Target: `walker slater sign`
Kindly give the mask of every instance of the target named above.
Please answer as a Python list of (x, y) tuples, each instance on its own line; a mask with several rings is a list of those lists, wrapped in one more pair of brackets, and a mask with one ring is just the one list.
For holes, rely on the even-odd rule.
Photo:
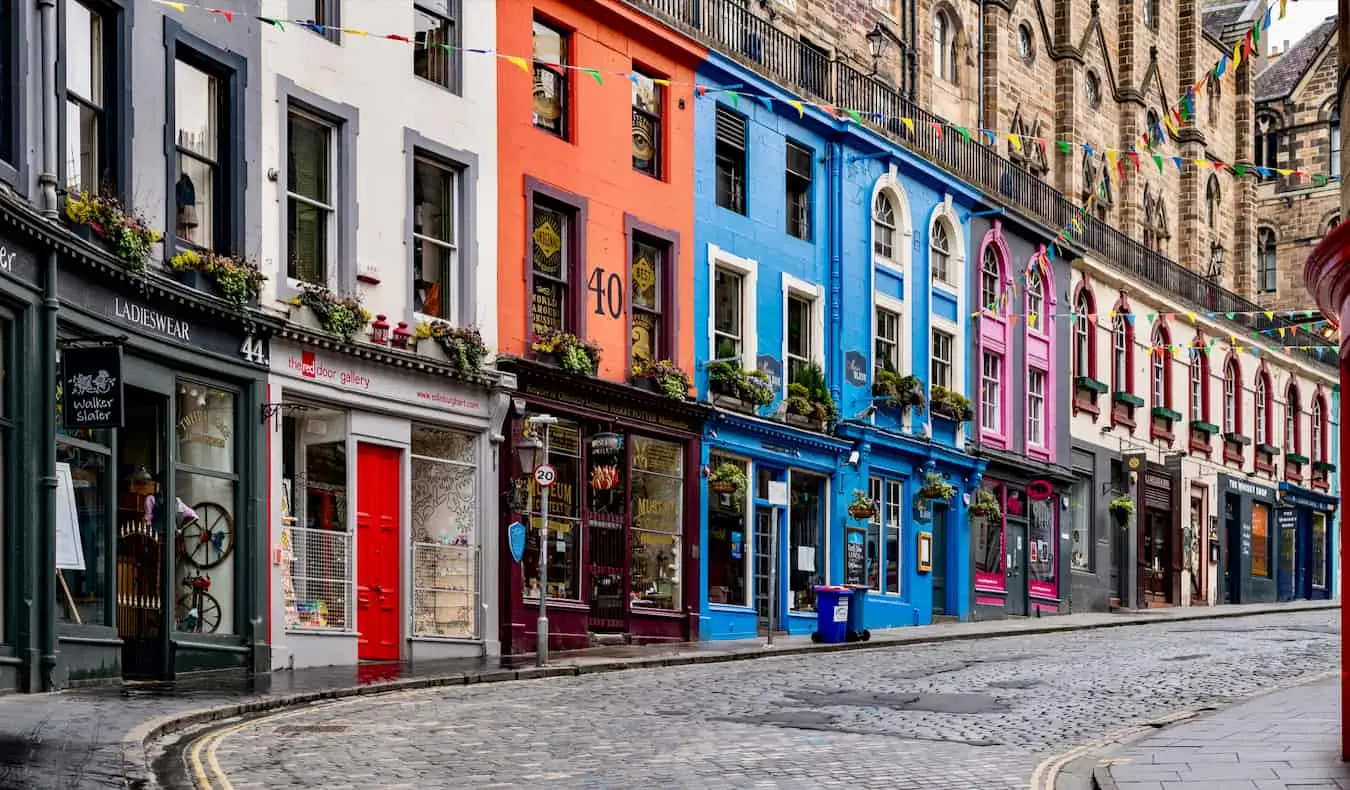
[(124, 408), (122, 373), (122, 351), (119, 345), (87, 348), (68, 348), (61, 352), (61, 390), (62, 424), (71, 429), (123, 428)]

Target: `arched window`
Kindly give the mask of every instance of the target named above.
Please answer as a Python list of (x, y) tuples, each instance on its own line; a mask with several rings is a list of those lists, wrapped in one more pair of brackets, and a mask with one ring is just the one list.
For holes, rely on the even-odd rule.
[(1255, 141), (1255, 163), (1258, 167), (1271, 168), (1278, 168), (1280, 159), (1280, 122), (1272, 115), (1263, 115), (1257, 118)]
[(1095, 311), (1090, 290), (1084, 285), (1080, 289), (1074, 303), (1073, 346), (1074, 377), (1095, 378), (1095, 326), (1093, 322)]
[(1145, 136), (1150, 147), (1158, 143), (1161, 132), (1161, 128), (1159, 116), (1155, 110), (1148, 110), (1146, 114), (1146, 121)]
[(1171, 367), (1169, 357), (1170, 336), (1165, 326), (1157, 325), (1154, 330), (1151, 342), (1150, 359), (1150, 375), (1152, 407), (1170, 409), (1171, 403), (1170, 371)]
[(1324, 411), (1320, 395), (1314, 398), (1311, 406), (1310, 421), (1310, 459), (1315, 463), (1325, 460), (1325, 449), (1323, 445), (1325, 434), (1323, 422)]
[(1189, 405), (1192, 420), (1208, 422), (1209, 414), (1208, 381), (1209, 374), (1208, 365), (1208, 355), (1198, 339), (1190, 348), (1189, 383)]
[(1132, 334), (1128, 311), (1117, 312), (1113, 323), (1112, 338), (1112, 386), (1114, 392), (1131, 392), (1132, 356)]
[(1208, 224), (1212, 228), (1217, 228), (1219, 218), (1221, 214), (1221, 198), (1220, 185), (1216, 175), (1211, 174), (1208, 180), (1206, 191), (1206, 200)]
[(896, 228), (895, 217), (895, 209), (893, 203), (884, 191), (879, 191), (876, 196), (873, 207), (873, 243), (874, 255), (888, 259), (893, 258), (893, 247)]
[(1044, 332), (1048, 330), (1043, 323), (1043, 318), (1045, 297), (1043, 279), (1039, 262), (1033, 262), (1027, 271), (1026, 282), (1026, 299), (1027, 329)]
[(1329, 132), (1330, 148), (1328, 172), (1331, 176), (1341, 176), (1341, 147), (1339, 113), (1338, 107), (1333, 103), (1329, 120)]
[(948, 9), (942, 8), (935, 13), (934, 22), (934, 68), (936, 76), (953, 84), (958, 84), (958, 33), (955, 22)]
[(940, 217), (933, 222), (930, 234), (930, 272), (932, 280), (938, 282), (951, 282), (950, 262), (951, 258), (951, 247), (949, 227), (945, 218)]
[(1231, 358), (1225, 363), (1224, 378), (1223, 411), (1223, 431), (1227, 434), (1238, 433), (1240, 429), (1240, 398), (1241, 388), (1240, 371), (1236, 359)]
[(1257, 287), (1258, 293), (1273, 293), (1277, 291), (1277, 241), (1275, 231), (1270, 228), (1259, 228), (1258, 233), (1258, 256)]
[(1299, 453), (1301, 448), (1300, 424), (1301, 420), (1301, 406), (1299, 389), (1291, 382), (1286, 392), (1285, 426), (1284, 433), (1284, 449), (1286, 453)]
[(1143, 221), (1144, 225), (1143, 232), (1145, 246), (1157, 252), (1163, 252), (1166, 240), (1170, 238), (1170, 233), (1165, 203), (1161, 195), (1154, 195), (1150, 185), (1145, 185), (1143, 206), (1144, 214)]
[(1271, 411), (1268, 398), (1270, 394), (1268, 379), (1268, 374), (1263, 370), (1257, 373), (1254, 391), (1255, 442), (1259, 445), (1268, 444), (1270, 440), (1270, 427)]
[(999, 300), (1002, 292), (1001, 281), (1001, 264), (993, 245), (987, 245), (982, 256), (981, 275), (981, 307), (997, 314), (999, 310)]

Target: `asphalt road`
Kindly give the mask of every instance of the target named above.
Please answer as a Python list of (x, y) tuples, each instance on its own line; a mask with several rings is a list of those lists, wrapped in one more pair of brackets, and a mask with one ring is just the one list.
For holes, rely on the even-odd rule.
[(1074, 746), (1178, 709), (1220, 705), (1332, 669), (1338, 660), (1338, 612), (1327, 611), (905, 646), (898, 648), (642, 670), (488, 685), (451, 687), (338, 702), (236, 723), (189, 740), (181, 752), (166, 744), (162, 781), (167, 787), (314, 788), (329, 790), (384, 788), (695, 788), (707, 790), (738, 788), (1026, 788), (1038, 763)]

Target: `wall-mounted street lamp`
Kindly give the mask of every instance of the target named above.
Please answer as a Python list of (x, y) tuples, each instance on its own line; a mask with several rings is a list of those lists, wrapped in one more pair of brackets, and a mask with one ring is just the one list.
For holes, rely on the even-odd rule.
[(1223, 274), (1226, 251), (1222, 245), (1216, 241), (1211, 243), (1210, 252), (1210, 258), (1205, 277), (1216, 280), (1221, 278)]
[(888, 39), (898, 45), (902, 43), (894, 33), (878, 21), (865, 37), (872, 62), (872, 68), (869, 76), (875, 76), (878, 72), (879, 62), (885, 51), (885, 44)]

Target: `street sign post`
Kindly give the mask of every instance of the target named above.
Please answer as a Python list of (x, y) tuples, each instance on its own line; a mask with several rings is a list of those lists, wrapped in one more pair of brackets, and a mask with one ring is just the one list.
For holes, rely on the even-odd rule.
[(549, 488), (556, 481), (556, 469), (551, 465), (546, 463), (538, 466), (534, 472), (534, 480), (539, 487), (545, 489)]

